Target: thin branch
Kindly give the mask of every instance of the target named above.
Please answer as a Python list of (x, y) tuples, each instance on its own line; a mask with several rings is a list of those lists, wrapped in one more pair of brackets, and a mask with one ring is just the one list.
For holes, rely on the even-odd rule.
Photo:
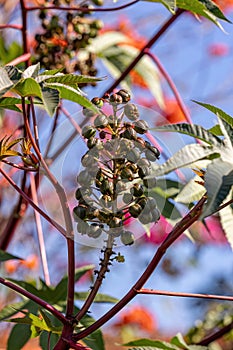
[(7, 63), (7, 65), (15, 65), (13, 66), (20, 64), (20, 63), (28, 61), (30, 59), (31, 55), (30, 53), (25, 53), (27, 54), (24, 54)]
[(51, 6), (45, 6), (47, 7), (42, 6), (26, 7), (27, 12), (28, 11), (43, 10), (43, 9), (50, 10), (72, 11), (79, 11), (84, 13), (95, 12), (111, 12), (121, 10), (125, 8), (129, 7), (139, 2), (141, 0), (136, 0), (132, 1), (127, 4), (116, 7), (110, 8), (102, 8), (104, 7), (99, 8), (95, 8), (89, 9), (85, 7), (75, 7), (73, 6), (69, 7)]
[(33, 172), (38, 172), (38, 169), (31, 167), (20, 165), (13, 163), (4, 159), (3, 159), (0, 161), (8, 165), (18, 169), (21, 170)]
[(137, 294), (141, 294), (160, 295), (168, 296), (181, 297), (202, 298), (203, 299), (213, 299), (220, 300), (233, 301), (233, 296), (214, 295), (210, 294), (204, 294), (192, 293), (174, 292), (157, 290), (149, 289), (143, 289), (143, 288), (139, 290), (136, 290)]
[[(39, 213), (36, 211), (34, 211), (36, 227), (38, 240), (39, 244), (39, 248), (41, 259), (42, 267), (44, 278), (45, 281), (47, 285), (50, 285), (50, 279), (48, 265), (47, 261), (45, 245), (43, 232), (41, 220)], [(32, 195), (32, 199), (37, 206), (38, 206), (38, 200), (35, 181), (34, 175), (30, 174), (31, 191)]]
[(45, 301), (31, 293), (25, 290), (19, 286), (1, 277), (0, 278), (0, 283), (4, 285), (18, 293), (24, 296), (33, 301), (47, 310), (52, 314), (64, 324), (68, 324), (69, 322), (64, 316), (64, 315), (51, 305), (49, 304)]
[(10, 24), (0, 24), (0, 30), (5, 29), (11, 29), (22, 30), (22, 25)]
[[(27, 38), (27, 12), (26, 7), (24, 1), (25, 0), (20, 0), (21, 11), (22, 19), (22, 36), (23, 48), (23, 52), (24, 54), (28, 54), (29, 52)], [(28, 60), (24, 63), (26, 63), (26, 68), (29, 64), (29, 62)]]
[(48, 156), (48, 154), (50, 150), (51, 145), (52, 145), (54, 133), (56, 129), (58, 121), (59, 114), (60, 110), (60, 107), (58, 107), (56, 111), (51, 132), (51, 136), (47, 144), (46, 149), (44, 153), (44, 158), (46, 159)]
[(208, 336), (196, 344), (198, 345), (207, 346), (214, 341), (220, 338), (231, 331), (233, 328), (233, 322), (231, 322), (231, 323), (225, 326), (219, 330)]
[(66, 230), (51, 218), (40, 208), (36, 205), (28, 195), (20, 189), (12, 179), (6, 174), (4, 170), (0, 168), (0, 172), (7, 180), (11, 185), (11, 186), (15, 188), (17, 192), (21, 195), (26, 202), (27, 202), (37, 211), (52, 225), (60, 232), (65, 236), (66, 236)]
[(78, 334), (73, 336), (73, 340), (79, 340), (87, 336), (99, 328), (114, 316), (137, 295), (137, 290), (140, 290), (149, 278), (159, 263), (169, 247), (181, 236), (183, 232), (187, 229), (198, 219), (201, 214), (202, 208), (206, 200), (205, 195), (186, 216), (176, 225), (159, 247), (156, 252), (154, 256), (148, 266), (142, 274), (135, 284), (129, 291), (118, 303), (99, 319), (90, 326), (85, 329)]
[(229, 205), (233, 203), (233, 199), (232, 199), (227, 202), (223, 204), (210, 215), (212, 215), (218, 212), (223, 209)]
[(156, 55), (152, 54), (150, 50), (149, 49), (145, 49), (145, 54), (149, 56), (154, 62), (165, 79), (170, 87), (176, 99), (176, 100), (188, 123), (192, 124), (192, 121), (191, 116), (180, 95), (172, 79), (168, 73), (165, 69), (160, 61)]
[(136, 57), (128, 66), (118, 79), (106, 90), (106, 94), (107, 92), (109, 93), (113, 91), (126, 77), (130, 72), (137, 64), (146, 53), (147, 50), (153, 46), (161, 37), (167, 30), (179, 17), (184, 11), (185, 10), (179, 9), (176, 12), (176, 14), (171, 16), (152, 37), (145, 45), (141, 50), (139, 54)]
[(70, 114), (65, 108), (61, 106), (61, 108), (60, 108), (63, 113), (67, 118), (73, 126), (79, 135), (80, 134), (81, 134), (82, 129), (81, 128), (77, 122), (72, 118)]

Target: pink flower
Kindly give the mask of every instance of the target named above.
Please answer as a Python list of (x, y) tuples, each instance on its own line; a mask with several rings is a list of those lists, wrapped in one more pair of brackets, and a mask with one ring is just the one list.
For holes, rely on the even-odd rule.
[(211, 56), (215, 56), (219, 57), (226, 56), (228, 53), (229, 55), (229, 46), (227, 44), (223, 43), (217, 43), (209, 46), (208, 51), (208, 52)]
[(172, 225), (169, 223), (167, 221), (165, 217), (161, 216), (159, 222), (153, 225), (150, 232), (150, 236), (147, 236), (146, 233), (143, 237), (143, 239), (145, 242), (157, 245), (163, 242), (165, 238), (166, 238), (168, 234), (172, 229)]
[(190, 228), (189, 230), (192, 235), (197, 242), (200, 243), (205, 243), (226, 244), (227, 242), (225, 235), (218, 218), (213, 216), (205, 219), (205, 225), (200, 221), (195, 222)]

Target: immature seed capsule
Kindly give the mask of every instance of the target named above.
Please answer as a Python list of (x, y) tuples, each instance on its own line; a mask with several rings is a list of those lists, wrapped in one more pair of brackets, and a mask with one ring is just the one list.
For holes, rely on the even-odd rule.
[(156, 208), (154, 208), (152, 212), (152, 218), (154, 222), (157, 222), (160, 218), (160, 213), (158, 209)]
[(159, 150), (155, 147), (151, 146), (149, 148), (145, 150), (145, 156), (148, 160), (152, 161), (156, 161), (159, 158), (160, 154)]
[(86, 186), (91, 185), (94, 181), (93, 177), (85, 170), (84, 170), (82, 171), (81, 171), (77, 177), (77, 182), (78, 182), (80, 186)]
[(123, 231), (121, 235), (121, 242), (125, 245), (132, 245), (134, 242), (134, 236), (132, 232), (128, 231)]
[(156, 187), (157, 182), (156, 179), (157, 178), (151, 178), (149, 179), (143, 179), (143, 183), (146, 188), (152, 188)]
[(83, 127), (82, 131), (82, 135), (83, 137), (88, 139), (94, 136), (95, 136), (96, 132), (96, 129), (89, 125), (87, 125)]
[(144, 166), (139, 167), (138, 173), (141, 179), (142, 179), (147, 176), (150, 175), (151, 170), (148, 166), (144, 165)]
[(88, 236), (92, 238), (98, 238), (102, 233), (102, 229), (99, 224), (95, 223), (94, 223), (90, 225), (89, 228), (88, 232)]
[(137, 106), (134, 104), (132, 104), (128, 103), (124, 108), (124, 113), (129, 120), (136, 121), (139, 117), (139, 112)]
[(82, 234), (88, 234), (89, 228), (89, 224), (84, 221), (80, 219), (78, 221), (77, 227), (77, 231)]
[(92, 110), (88, 108), (84, 107), (83, 110), (83, 115), (88, 118), (91, 118), (96, 115), (96, 114), (97, 113)]
[(146, 158), (143, 158), (139, 159), (137, 163), (139, 167), (143, 166), (147, 166), (147, 167), (151, 168), (151, 162)]
[(137, 134), (135, 130), (133, 128), (129, 127), (123, 132), (122, 132), (120, 136), (127, 139), (131, 140), (135, 140), (137, 138)]
[(134, 163), (135, 163), (139, 160), (140, 156), (140, 152), (136, 149), (132, 149), (126, 154), (126, 158), (130, 161)]
[(129, 213), (130, 213), (132, 217), (137, 218), (141, 213), (143, 209), (142, 208), (139, 204), (135, 204), (129, 207)]
[(144, 210), (138, 218), (141, 223), (145, 225), (149, 223), (153, 222), (153, 217), (151, 213), (144, 213)]
[(82, 220), (86, 218), (86, 216), (87, 210), (86, 212), (87, 207), (82, 205), (78, 205), (80, 206), (76, 206), (73, 210), (73, 216), (76, 221), (78, 221), (78, 219), (82, 219)]
[(116, 217), (112, 217), (108, 224), (110, 228), (115, 228), (123, 226), (123, 222), (120, 218)]
[(125, 103), (129, 102), (131, 97), (128, 91), (124, 89), (122, 89), (118, 91), (117, 94), (118, 96), (119, 94), (122, 98), (123, 103)]
[(122, 199), (125, 204), (128, 204), (132, 202), (133, 198), (132, 194), (130, 193), (124, 193), (123, 198)]
[(133, 171), (128, 168), (124, 168), (123, 170), (122, 168), (121, 174), (121, 178), (124, 179), (132, 180), (134, 176)]
[(142, 134), (146, 133), (148, 131), (149, 127), (146, 121), (142, 120), (139, 120), (135, 122), (134, 125), (134, 129), (137, 133)]
[(88, 139), (87, 144), (88, 148), (91, 149), (94, 147), (98, 148), (96, 147), (101, 146), (101, 142), (98, 138), (92, 137)]
[(89, 150), (87, 153), (83, 155), (81, 159), (81, 163), (83, 166), (88, 168), (87, 170), (89, 170), (89, 167), (93, 166), (94, 165), (96, 169), (97, 164), (96, 166), (95, 162), (96, 164), (96, 160), (95, 159), (92, 154), (91, 156)]
[(94, 97), (91, 101), (91, 102), (100, 108), (103, 107), (103, 103), (104, 104), (102, 99), (98, 98), (99, 97)]
[(122, 96), (121, 96), (118, 94), (112, 94), (110, 97), (110, 102), (114, 104), (121, 104), (123, 103), (123, 99)]
[(133, 196), (137, 197), (141, 197), (144, 193), (143, 187), (139, 184), (136, 184), (130, 189), (130, 193), (131, 192)]
[(108, 124), (108, 118), (107, 120), (106, 116), (102, 115), (98, 115), (95, 119), (94, 122), (94, 126), (97, 128), (104, 129)]

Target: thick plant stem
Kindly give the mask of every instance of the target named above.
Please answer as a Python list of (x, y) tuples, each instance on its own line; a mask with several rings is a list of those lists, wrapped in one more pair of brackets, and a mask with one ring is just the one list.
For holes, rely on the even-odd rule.
[(79, 340), (87, 336), (99, 328), (114, 316), (126, 305), (137, 295), (137, 291), (140, 290), (149, 278), (165, 254), (168, 248), (172, 245), (174, 241), (178, 239), (186, 229), (190, 227), (197, 220), (201, 213), (202, 208), (207, 198), (203, 197), (188, 214), (176, 225), (158, 249), (148, 266), (144, 272), (133, 287), (129, 291), (117, 304), (98, 320), (90, 326), (83, 331), (73, 337), (73, 340)]

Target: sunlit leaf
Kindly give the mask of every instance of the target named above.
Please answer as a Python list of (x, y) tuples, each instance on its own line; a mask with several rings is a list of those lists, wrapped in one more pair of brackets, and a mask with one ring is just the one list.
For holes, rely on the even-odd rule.
[[(118, 299), (105, 294), (99, 293), (98, 293), (95, 298), (94, 301), (96, 303), (117, 303), (119, 301)], [(89, 294), (89, 292), (76, 292), (75, 295), (75, 299), (77, 300), (81, 300), (85, 301), (87, 297)]]
[(0, 321), (2, 321), (6, 319), (11, 317), (17, 313), (19, 312), (17, 311), (23, 308), (24, 308), (28, 301), (24, 301), (20, 302), (7, 305), (0, 311)]
[(7, 73), (4, 68), (0, 67), (0, 97), (4, 95), (7, 91), (9, 91), (14, 84), (13, 83), (9, 77)]
[(195, 101), (196, 100), (192, 101), (204, 107), (226, 122), (227, 123), (233, 128), (233, 117), (232, 117), (226, 113), (221, 109), (212, 105), (201, 102)]
[(174, 200), (177, 202), (184, 203), (190, 203), (196, 201), (197, 201), (205, 194), (206, 190), (204, 186), (203, 186), (196, 182), (201, 180), (200, 177), (196, 176), (190, 180), (189, 181), (175, 198)]
[(28, 78), (30, 77), (32, 78), (36, 78), (38, 76), (40, 68), (40, 63), (37, 63), (37, 64), (29, 66), (30, 67), (26, 68), (22, 74), (23, 79), (24, 78)]
[(33, 96), (38, 97), (41, 99), (42, 99), (42, 93), (40, 85), (38, 84), (34, 78), (29, 78), (31, 77), (27, 78), (18, 82), (14, 87), (13, 91), (14, 91), (23, 97)]
[(53, 116), (59, 104), (60, 100), (59, 96), (59, 92), (57, 90), (46, 87), (42, 87), (42, 96), (43, 104), (49, 116)]
[(41, 75), (36, 78), (37, 82), (42, 83), (40, 82), (45, 81), (48, 83), (58, 83), (70, 86), (87, 83), (90, 83), (99, 81), (103, 80), (103, 78), (99, 78), (88, 76), (83, 75), (67, 74), (60, 74), (58, 75)]
[(4, 68), (5, 71), (7, 72), (8, 76), (15, 85), (22, 77), (22, 73), (17, 67), (10, 65), (6, 65)]
[[(220, 221), (223, 229), (226, 235), (226, 237), (233, 251), (233, 229), (232, 231), (233, 223), (233, 209), (231, 205), (229, 205), (227, 206), (221, 210), (219, 212)], [(232, 188), (225, 200), (224, 202), (223, 200), (223, 204), (233, 199), (233, 186)]]
[(163, 349), (166, 350), (180, 350), (180, 348), (167, 342), (163, 341), (147, 339), (140, 339), (133, 341), (123, 344), (123, 346), (132, 346), (134, 347), (129, 349), (132, 350), (140, 350), (138, 349), (153, 350)]

